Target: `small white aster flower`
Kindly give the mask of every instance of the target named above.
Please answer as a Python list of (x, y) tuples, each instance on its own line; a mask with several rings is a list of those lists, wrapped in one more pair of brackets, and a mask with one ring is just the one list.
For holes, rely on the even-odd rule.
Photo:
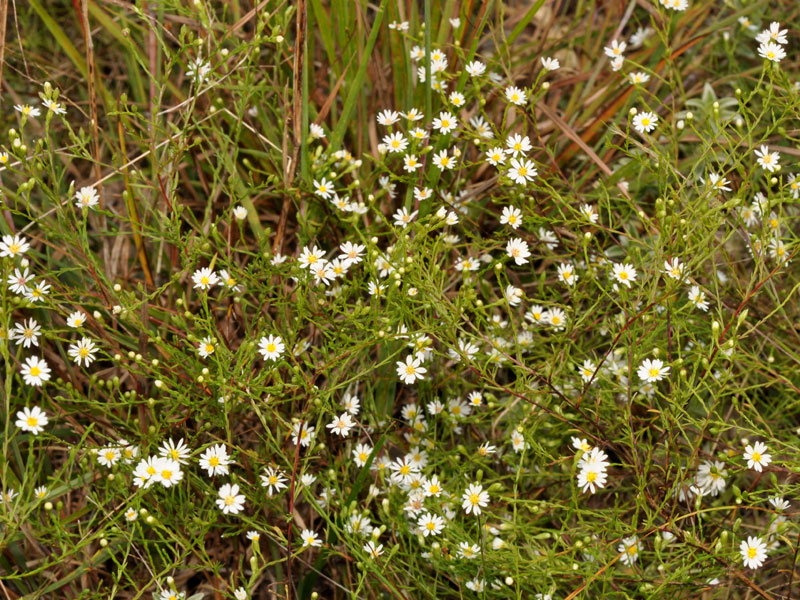
[(514, 259), (516, 265), (521, 265), (527, 263), (530, 253), (527, 242), (526, 242), (520, 238), (512, 238), (507, 243), (506, 248), (506, 252), (508, 256)]
[(618, 282), (628, 288), (631, 288), (631, 282), (635, 281), (637, 277), (637, 273), (634, 267), (626, 262), (622, 264), (614, 264), (612, 268), (612, 277)]
[(484, 74), (486, 70), (486, 66), (481, 61), (474, 60), (466, 65), (465, 69), (468, 74), (472, 77), (476, 77), (480, 76)]
[(765, 170), (771, 173), (777, 171), (779, 164), (780, 156), (778, 152), (769, 152), (768, 146), (762, 145), (756, 150), (754, 152), (758, 158), (757, 159), (758, 164)]
[(204, 267), (194, 272), (192, 277), (194, 284), (194, 288), (204, 290), (208, 290), (219, 283), (219, 277), (210, 267)]
[(271, 335), (263, 337), (259, 340), (259, 347), (258, 351), (262, 354), (263, 359), (273, 361), (278, 360), (285, 351), (285, 344), (280, 336), (276, 336), (271, 334)]
[(506, 99), (511, 103), (517, 105), (524, 105), (527, 99), (526, 93), (521, 89), (515, 86), (510, 87), (506, 88), (505, 93)]
[(761, 43), (758, 47), (758, 54), (763, 58), (772, 62), (779, 63), (782, 59), (786, 57), (786, 53), (782, 46), (771, 41), (769, 42)]
[(331, 432), (346, 438), (350, 431), (356, 424), (349, 412), (345, 412), (332, 420), (326, 427), (332, 431)]
[(483, 508), (489, 504), (490, 497), (487, 491), (485, 491), (481, 485), (477, 483), (469, 485), (462, 495), (462, 507), (467, 514), (472, 514), (476, 516), (481, 514)]
[(558, 58), (545, 57), (541, 57), (541, 62), (544, 69), (548, 71), (554, 71), (560, 69), (560, 64)]
[(42, 386), (43, 382), (49, 380), (51, 375), (51, 371), (46, 361), (35, 356), (31, 356), (26, 359), (21, 368), (21, 373), (26, 384), (36, 387)]
[(68, 353), (76, 364), (88, 367), (95, 359), (94, 355), (97, 350), (95, 343), (89, 337), (84, 337), (76, 343), (71, 344), (68, 350)]
[(220, 510), (225, 514), (231, 514), (236, 515), (244, 509), (244, 504), (246, 499), (244, 495), (239, 494), (240, 489), (237, 484), (223, 484), (218, 491), (218, 496), (216, 503)]
[(650, 133), (656, 128), (658, 121), (658, 116), (651, 112), (642, 112), (636, 114), (633, 119), (633, 127), (640, 133)]
[(421, 360), (413, 354), (407, 356), (405, 362), (399, 360), (396, 364), (398, 377), (406, 384), (413, 384), (418, 380), (423, 379), (427, 369), (421, 366)]
[(308, 529), (304, 529), (301, 533), (301, 538), (303, 542), (303, 547), (320, 547), (322, 544), (322, 539), (313, 531)]
[(767, 547), (760, 537), (753, 536), (749, 536), (746, 541), (742, 541), (740, 545), (740, 551), (743, 561), (744, 566), (752, 569), (756, 569), (760, 568), (767, 557)]
[(93, 208), (99, 204), (99, 197), (96, 190), (92, 187), (89, 186), (83, 187), (75, 193), (75, 203), (78, 208)]
[(9, 257), (14, 258), (25, 253), (30, 248), (30, 244), (21, 235), (4, 235), (0, 241), (0, 257)]
[(748, 468), (752, 469), (759, 472), (772, 461), (771, 455), (767, 453), (768, 449), (767, 445), (762, 442), (756, 442), (755, 444), (746, 446), (743, 457), (747, 462)]
[(665, 365), (660, 359), (645, 359), (638, 368), (637, 375), (644, 381), (648, 383), (659, 381), (669, 375), (670, 367)]
[(623, 564), (632, 565), (638, 559), (639, 545), (637, 536), (633, 536), (628, 538), (623, 538), (622, 542), (618, 545), (617, 551), (622, 554), (620, 559)]
[(44, 427), (48, 424), (49, 420), (45, 412), (39, 406), (34, 406), (31, 408), (25, 408), (16, 414), (17, 419), (15, 425), (24, 431), (37, 435), (44, 431)]
[(512, 206), (507, 206), (503, 208), (500, 220), (501, 224), (509, 224), (513, 229), (517, 229), (521, 225), (523, 220), (521, 211), (517, 208)]

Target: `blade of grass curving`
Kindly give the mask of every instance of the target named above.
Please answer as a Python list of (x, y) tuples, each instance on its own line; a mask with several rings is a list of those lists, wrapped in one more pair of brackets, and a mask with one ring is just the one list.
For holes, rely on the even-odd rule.
[[(81, 73), (85, 80), (88, 76), (88, 69), (86, 63), (80, 53), (75, 47), (64, 32), (64, 31), (45, 9), (39, 0), (29, 0), (29, 4), (35, 11), (57, 43)], [(98, 80), (96, 83), (106, 105), (111, 106), (113, 98), (109, 92), (103, 84), (102, 80)]]
[(513, 44), (516, 39), (523, 31), (533, 19), (544, 3), (544, 0), (538, 0), (528, 11), (522, 19), (517, 24), (509, 35), (506, 41), (509, 46)]
[(359, 95), (363, 92), (362, 85), (366, 71), (367, 64), (374, 48), (388, 1), (389, 0), (382, 0), (375, 17), (372, 28), (367, 43), (363, 59), (360, 64), (345, 101), (343, 109), (336, 126), (330, 137), (330, 148), (336, 149), (341, 146), (349, 121), (350, 116), (355, 108), (356, 102)]

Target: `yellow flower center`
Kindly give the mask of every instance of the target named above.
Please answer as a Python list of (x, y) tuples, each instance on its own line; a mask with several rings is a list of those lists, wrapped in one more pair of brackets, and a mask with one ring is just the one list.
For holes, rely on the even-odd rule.
[(590, 471), (586, 474), (586, 478), (587, 482), (592, 482), (596, 481), (598, 474), (594, 471)]
[(757, 552), (756, 548), (752, 547), (748, 547), (747, 552), (748, 558), (752, 559), (756, 557), (757, 553)]
[(760, 453), (758, 452), (753, 452), (751, 455), (751, 457), (752, 461), (756, 462), (760, 462), (762, 457)]
[(27, 419), (27, 425), (33, 427), (37, 426), (38, 422), (37, 418), (33, 416), (29, 416)]
[(36, 377), (40, 375), (41, 374), (41, 370), (38, 366), (34, 366), (32, 367), (31, 367), (29, 372), (31, 376)]
[(219, 466), (220, 462), (219, 458), (216, 456), (212, 456), (208, 461), (210, 466), (214, 467)]
[(659, 375), (659, 369), (654, 368), (650, 368), (648, 373), (650, 377), (655, 377)]

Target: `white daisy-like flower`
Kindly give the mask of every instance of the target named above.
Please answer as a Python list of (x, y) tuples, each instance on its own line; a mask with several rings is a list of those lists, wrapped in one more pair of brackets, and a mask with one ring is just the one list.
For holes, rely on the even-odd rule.
[(313, 531), (308, 529), (304, 529), (301, 533), (301, 538), (303, 542), (303, 547), (320, 547), (322, 544), (322, 539)]
[(740, 545), (740, 553), (742, 557), (744, 566), (752, 569), (756, 569), (760, 568), (767, 557), (767, 546), (763, 540), (759, 537), (753, 536), (749, 536), (746, 541), (742, 541)]
[(517, 105), (524, 105), (527, 99), (526, 93), (521, 89), (515, 86), (510, 87), (506, 88), (505, 93), (506, 99), (511, 103)]
[(88, 186), (87, 187), (83, 187), (75, 193), (75, 203), (78, 208), (93, 208), (99, 204), (99, 197), (95, 188)]
[(80, 366), (84, 366), (88, 367), (95, 359), (94, 355), (97, 350), (95, 343), (89, 337), (83, 337), (79, 342), (69, 345), (68, 353), (72, 358), (74, 362)]
[(634, 564), (638, 558), (639, 548), (638, 538), (635, 535), (627, 538), (623, 538), (622, 542), (618, 545), (617, 551), (621, 553), (622, 555), (620, 559), (623, 564), (628, 565)]
[(415, 383), (418, 380), (424, 379), (424, 375), (427, 371), (427, 369), (421, 366), (421, 360), (413, 354), (406, 356), (405, 362), (398, 360), (396, 364), (398, 377), (405, 383), (410, 385)]
[(444, 519), (438, 515), (434, 515), (430, 512), (421, 516), (417, 522), (417, 527), (424, 537), (440, 535), (444, 527)]
[(34, 406), (30, 408), (27, 407), (20, 411), (16, 415), (17, 419), (15, 425), (24, 431), (37, 435), (44, 431), (44, 427), (48, 424), (49, 420), (45, 412), (39, 406)]
[(21, 368), (21, 373), (26, 384), (37, 387), (42, 386), (43, 382), (49, 380), (51, 376), (51, 371), (46, 361), (35, 356), (31, 356), (26, 359)]
[(767, 145), (761, 145), (760, 148), (755, 150), (754, 152), (757, 157), (758, 164), (765, 170), (771, 173), (776, 171), (779, 167), (780, 156), (778, 152), (769, 152)]
[(275, 361), (279, 359), (285, 350), (285, 344), (280, 336), (271, 335), (260, 338), (259, 342), (259, 352), (262, 356), (264, 360)]
[(650, 133), (656, 128), (658, 121), (658, 116), (651, 112), (640, 112), (642, 113), (637, 113), (633, 119), (633, 127), (640, 133)]
[(271, 496), (274, 494), (279, 492), (287, 487), (286, 482), (287, 480), (283, 473), (277, 468), (271, 466), (266, 468), (264, 473), (260, 475), (260, 478), (262, 487), (266, 487), (269, 495)]
[(194, 272), (192, 277), (194, 284), (194, 288), (203, 290), (207, 290), (213, 287), (219, 283), (219, 277), (210, 267), (204, 267)]
[(30, 249), (30, 245), (26, 239), (19, 235), (4, 235), (0, 241), (0, 257), (9, 257), (14, 258), (25, 253)]
[(345, 412), (332, 420), (326, 427), (332, 431), (331, 432), (346, 438), (351, 429), (356, 426), (356, 424), (349, 412)]
[(476, 516), (481, 514), (483, 508), (489, 504), (490, 497), (487, 491), (485, 491), (481, 485), (477, 483), (473, 483), (466, 489), (462, 495), (462, 507), (467, 514), (472, 514)]
[(758, 54), (763, 58), (772, 62), (779, 63), (782, 59), (786, 57), (786, 53), (782, 46), (771, 41), (762, 43), (758, 47)]
[(217, 444), (207, 448), (201, 455), (199, 463), (200, 468), (206, 470), (209, 477), (217, 475), (228, 475), (230, 460), (225, 444)]
[(223, 484), (218, 491), (218, 497), (216, 501), (217, 506), (222, 510), (223, 514), (232, 514), (236, 515), (244, 509), (244, 504), (246, 499), (244, 495), (239, 494), (240, 489), (237, 484)]
[(752, 445), (747, 445), (743, 454), (743, 458), (747, 461), (748, 468), (752, 469), (759, 472), (772, 461), (771, 455), (767, 452), (768, 448), (766, 444), (762, 442), (757, 442)]
[(558, 58), (545, 57), (541, 57), (541, 62), (544, 69), (548, 71), (554, 71), (560, 69), (560, 64)]
[(636, 281), (637, 273), (634, 267), (626, 262), (622, 264), (614, 264), (612, 268), (612, 277), (619, 283), (630, 289), (632, 281)]
[(532, 161), (525, 159), (520, 159), (512, 158), (510, 162), (510, 167), (505, 174), (513, 181), (519, 185), (525, 185), (529, 182), (534, 180), (538, 173), (537, 169)]
[(651, 383), (659, 381), (669, 375), (670, 367), (665, 365), (660, 359), (645, 359), (638, 368), (637, 374), (644, 382)]
[(9, 334), (10, 339), (15, 340), (17, 345), (21, 345), (25, 348), (28, 348), (32, 345), (38, 347), (39, 343), (38, 339), (41, 334), (41, 327), (35, 319), (31, 318), (20, 323), (16, 323), (14, 327)]

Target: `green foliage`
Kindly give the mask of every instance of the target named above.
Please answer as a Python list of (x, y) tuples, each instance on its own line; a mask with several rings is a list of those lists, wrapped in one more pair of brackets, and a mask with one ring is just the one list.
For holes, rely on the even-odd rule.
[[(695, 1), (684, 12), (656, 3), (549, 2), (336, 0), (116, 3), (31, 1), (9, 6), (4, 46), (0, 244), (3, 399), (0, 525), (0, 585), (10, 598), (174, 598), (785, 598), (796, 586), (799, 421), (797, 222), (800, 95), (796, 54), (797, 4)], [(789, 29), (786, 58), (770, 61), (753, 38), (774, 19)], [(615, 40), (628, 42), (623, 65), (615, 71), (604, 51)], [(763, 543), (764, 564), (748, 565), (750, 536)], [(560, 69), (543, 68), (542, 58), (558, 58)]]

